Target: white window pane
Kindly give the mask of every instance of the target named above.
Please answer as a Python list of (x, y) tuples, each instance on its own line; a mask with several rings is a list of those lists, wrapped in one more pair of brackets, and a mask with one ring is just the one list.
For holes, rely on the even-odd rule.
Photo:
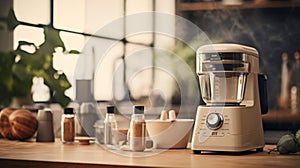
[(41, 77), (34, 77), (33, 80), (33, 84), (31, 89), (32, 93), (32, 99), (36, 102), (40, 101), (41, 102), (45, 102), (49, 100), (50, 98), (50, 90), (48, 86), (44, 84), (44, 79)]
[(108, 40), (97, 38), (90, 38), (87, 42), (78, 59), (77, 64), (75, 70), (75, 79), (80, 80), (94, 80), (94, 96), (96, 100), (112, 100), (113, 96), (113, 84), (114, 70), (115, 64), (117, 59), (121, 58), (123, 54), (123, 43), (118, 41)]
[[(53, 61), (54, 61), (54, 67), (59, 70), (63, 70), (72, 86), (67, 90), (66, 90), (65, 94), (71, 98), (73, 100), (75, 100), (76, 80), (75, 82), (75, 70), (77, 63), (77, 62), (79, 55), (75, 54), (70, 54), (68, 55), (60, 53), (61, 54), (56, 54)], [(81, 52), (85, 42), (85, 37), (82, 35), (64, 32), (60, 32), (60, 36), (65, 45), (66, 49), (69, 50), (76, 50), (80, 52)]]
[[(135, 34), (129, 34), (129, 36), (127, 32), (127, 36), (126, 39), (129, 43), (133, 43), (149, 45), (153, 42), (153, 36), (152, 32), (142, 31), (144, 30), (143, 28), (139, 30), (138, 29), (134, 29), (136, 30), (130, 28), (131, 30), (131, 32), (129, 33), (133, 33)], [(128, 26), (131, 27), (135, 27), (133, 26)]]
[(42, 44), (44, 41), (44, 33), (43, 35), (44, 30), (42, 28), (38, 28), (26, 26), (18, 26), (14, 31), (14, 48), (17, 48), (19, 40), (20, 41), (24, 41), (31, 42), (38, 46)]
[(163, 1), (158, 1), (160, 2), (155, 4), (155, 9), (156, 7), (155, 11), (163, 13), (167, 13), (170, 14), (175, 15), (175, 8), (176, 0), (161, 0)]
[(82, 50), (85, 43), (85, 37), (82, 35), (75, 34), (71, 33), (64, 32), (60, 32), (60, 36), (65, 45), (66, 49), (69, 50), (76, 50), (80, 52)]
[(140, 13), (146, 12), (150, 12), (153, 11), (153, 0), (126, 0), (126, 14), (128, 15)]
[(173, 37), (168, 36), (163, 34), (156, 34), (155, 37), (156, 38), (154, 46), (159, 48), (163, 48), (167, 50), (175, 49), (174, 47), (176, 39)]
[(59, 49), (57, 49), (55, 53), (53, 55), (53, 67), (57, 70), (61, 70), (64, 72), (72, 86), (72, 87), (67, 90), (65, 94), (74, 100), (75, 96), (73, 91), (74, 89), (75, 84), (74, 77), (74, 73), (76, 65), (78, 59), (78, 55), (76, 54), (65, 54)]
[(37, 24), (49, 24), (50, 22), (50, 1), (48, 0), (14, 0), (14, 9), (17, 19), (21, 21), (26, 22)]
[(82, 32), (84, 30), (85, 12), (85, 0), (54, 0), (54, 26), (57, 28), (69, 30)]
[(124, 60), (123, 58), (119, 58), (115, 60), (114, 66), (113, 83), (113, 96), (114, 100), (120, 101), (125, 99), (125, 98), (129, 96), (128, 91), (125, 84), (125, 67)]
[[(124, 0), (111, 0), (107, 1), (95, 0), (86, 0), (86, 11), (85, 32), (93, 34), (100, 31), (102, 32), (98, 35), (109, 37), (118, 38), (122, 39), (123, 33), (123, 20), (122, 18), (124, 14), (123, 9)], [(104, 28), (106, 26), (111, 24), (113, 22), (117, 22), (119, 23), (114, 23), (115, 26), (111, 26)]]
[[(110, 57), (106, 55), (108, 55), (115, 51), (114, 47), (118, 41), (118, 43), (120, 43), (119, 41), (102, 39), (100, 38), (89, 38), (84, 47), (84, 48), (80, 54), (80, 55), (76, 68), (75, 73), (76, 79), (83, 80), (90, 80), (94, 78), (95, 71), (101, 66), (103, 66), (103, 63), (101, 62), (102, 65), (98, 65), (100, 61), (100, 60), (107, 59), (106, 57)], [(117, 48), (119, 49), (117, 55), (122, 55), (123, 49), (121, 48)]]
[[(121, 58), (123, 54), (123, 43), (119, 42), (115, 42), (113, 46), (108, 51), (105, 55), (103, 55), (101, 59), (98, 60), (98, 62), (97, 66), (95, 70), (94, 93), (96, 101), (97, 100), (112, 100), (114, 92), (115, 91), (113, 87), (114, 85), (114, 77), (118, 77), (120, 76), (115, 76), (115, 69), (120, 67), (119, 66), (119, 62), (117, 60)], [(97, 55), (97, 51), (96, 49), (96, 53)]]
[(152, 48), (138, 45), (128, 44), (126, 46), (125, 64), (126, 68), (126, 80), (128, 84), (131, 96), (135, 99), (138, 99), (144, 96), (149, 96), (152, 87), (153, 65), (153, 55)]
[(126, 39), (130, 42), (143, 43), (147, 44), (151, 44), (153, 40), (152, 34), (150, 34), (154, 31), (153, 28), (153, 15), (150, 13), (144, 13), (147, 12), (151, 12), (154, 10), (153, 7), (153, 1), (151, 0), (127, 0), (126, 9), (126, 15), (128, 16), (126, 19), (126, 35), (127, 35)]
[(175, 15), (175, 8), (176, 0), (165, 0), (164, 1), (160, 1), (160, 2), (155, 4), (155, 9), (157, 13), (155, 17), (155, 30), (157, 33), (155, 36), (155, 46), (157, 47), (166, 48), (170, 48), (174, 45), (175, 29), (176, 17), (180, 17)]
[(61, 70), (68, 76), (74, 76), (74, 73), (76, 64), (78, 57), (78, 55), (76, 54), (66, 54), (62, 52), (63, 51), (57, 49), (55, 53), (53, 55), (53, 67), (57, 70)]

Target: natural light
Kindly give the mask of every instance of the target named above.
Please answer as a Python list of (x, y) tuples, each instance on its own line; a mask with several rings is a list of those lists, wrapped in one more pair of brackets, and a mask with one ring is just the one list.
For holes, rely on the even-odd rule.
[[(113, 0), (104, 2), (96, 0), (54, 0), (53, 11), (54, 18), (53, 23), (54, 27), (58, 29), (67, 30), (83, 33), (93, 34), (106, 25), (122, 17), (124, 13), (124, 0)], [(92, 62), (85, 62), (84, 65), (93, 67), (94, 81), (94, 95), (96, 100), (111, 100), (113, 95), (112, 90), (113, 85), (112, 82), (112, 75), (115, 71), (115, 67), (120, 64), (120, 59), (123, 55), (123, 50), (124, 46), (120, 43), (111, 49), (105, 58), (103, 66), (97, 67), (99, 65), (88, 65)], [(14, 8), (17, 19), (27, 23), (48, 25), (50, 22), (50, 0), (14, 0)], [(76, 97), (75, 89), (76, 79), (84, 79), (84, 76), (78, 77), (74, 76), (77, 62), (80, 55), (72, 54), (66, 54), (61, 52), (58, 48), (54, 54), (54, 68), (61, 70), (66, 74), (68, 79), (73, 86), (66, 91), (66, 95), (74, 100)], [(18, 41), (23, 40), (32, 42), (38, 45), (42, 44), (44, 40), (43, 29), (41, 28), (25, 26), (21, 25), (16, 28), (14, 32), (14, 48), (18, 46)], [(133, 92), (133, 96), (138, 97), (142, 96), (148, 92), (152, 84), (152, 74), (148, 70), (131, 80), (131, 87)], [(65, 45), (67, 50), (76, 50), (81, 52), (86, 44), (92, 38), (82, 35), (60, 31), (60, 35)], [(152, 11), (153, 4), (153, 0), (126, 0), (126, 15)], [(146, 50), (143, 46), (127, 44), (125, 56), (134, 54), (138, 52), (145, 54), (144, 66), (150, 63), (152, 58), (146, 55), (152, 55), (152, 53)], [(175, 9), (174, 4), (174, 0), (166, 0), (156, 4), (156, 11), (174, 14)], [(128, 41), (149, 44), (153, 42), (152, 35), (147, 33), (138, 35), (128, 38)], [(113, 38), (122, 38), (123, 32), (122, 26), (105, 32), (105, 35)], [(46, 98), (42, 96), (44, 94), (35, 93), (33, 97), (35, 101), (45, 101)], [(101, 39), (95, 39), (95, 46), (107, 43), (107, 40)], [(41, 84), (41, 80), (36, 80), (33, 89), (45, 87)], [(132, 67), (126, 73), (133, 71), (136, 63), (132, 62), (127, 62)], [(156, 45), (160, 45), (165, 39), (161, 37), (156, 37), (162, 41), (157, 40)], [(147, 25), (152, 26), (152, 18)], [(122, 98), (122, 93), (120, 89), (119, 98)], [(95, 54), (97, 58), (97, 46), (95, 50)], [(82, 69), (83, 72), (88, 69)], [(172, 29), (175, 28), (171, 25)], [(87, 52), (91, 53), (92, 51)]]

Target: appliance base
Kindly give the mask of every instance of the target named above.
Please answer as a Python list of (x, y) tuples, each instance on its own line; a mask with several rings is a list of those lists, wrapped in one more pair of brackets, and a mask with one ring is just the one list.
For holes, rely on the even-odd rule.
[[(260, 111), (254, 107), (238, 106), (213, 107), (203, 106), (199, 106), (197, 111), (196, 122), (194, 128), (192, 140), (191, 149), (197, 153), (201, 153), (201, 151), (239, 152), (253, 150), (262, 151), (264, 146), (264, 136), (262, 127), (262, 123)], [(221, 116), (222, 122), (219, 127), (216, 127), (216, 129), (209, 128), (208, 122), (210, 114), (217, 114)]]

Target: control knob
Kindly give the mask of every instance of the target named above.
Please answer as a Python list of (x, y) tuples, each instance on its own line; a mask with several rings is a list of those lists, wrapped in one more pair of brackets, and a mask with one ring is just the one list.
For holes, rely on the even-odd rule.
[(207, 116), (206, 121), (206, 125), (207, 125), (209, 129), (216, 130), (220, 128), (222, 126), (223, 122), (223, 118), (221, 114), (217, 113), (211, 113)]

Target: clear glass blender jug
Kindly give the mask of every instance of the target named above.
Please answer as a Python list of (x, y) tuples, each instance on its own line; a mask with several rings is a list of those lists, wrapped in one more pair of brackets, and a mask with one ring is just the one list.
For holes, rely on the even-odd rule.
[(244, 54), (242, 53), (223, 53), (213, 57), (206, 54), (199, 54), (200, 59), (198, 59), (198, 72), (200, 87), (202, 98), (207, 105), (239, 105), (243, 101), (247, 77), (249, 70), (249, 64), (243, 60)]

